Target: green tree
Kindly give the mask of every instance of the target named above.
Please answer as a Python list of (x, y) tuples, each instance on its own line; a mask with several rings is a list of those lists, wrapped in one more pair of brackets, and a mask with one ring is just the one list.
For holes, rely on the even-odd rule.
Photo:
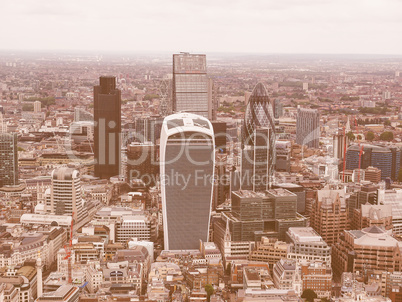
[(357, 135), (357, 139), (360, 140), (362, 139), (362, 137), (359, 133), (359, 135)]
[(366, 138), (366, 140), (371, 141), (373, 141), (375, 137), (375, 135), (372, 131), (368, 131), (365, 136)]
[(392, 141), (394, 138), (393, 132), (387, 131), (384, 132), (380, 135), (380, 139), (384, 141)]
[(22, 111), (34, 111), (34, 107), (33, 104), (23, 104), (22, 109)]
[(388, 119), (384, 121), (384, 125), (386, 126), (390, 126), (391, 124), (390, 119), (389, 121)]
[(355, 136), (351, 131), (346, 134), (346, 135), (350, 141), (354, 141), (355, 140)]
[(209, 302), (210, 300), (210, 296), (214, 293), (214, 289), (212, 285), (210, 284), (206, 284), (205, 286), (205, 290), (207, 293), (207, 301)]
[(317, 298), (317, 294), (311, 289), (305, 289), (302, 294), (301, 297), (305, 299), (309, 302), (313, 302), (315, 298), (316, 299)]

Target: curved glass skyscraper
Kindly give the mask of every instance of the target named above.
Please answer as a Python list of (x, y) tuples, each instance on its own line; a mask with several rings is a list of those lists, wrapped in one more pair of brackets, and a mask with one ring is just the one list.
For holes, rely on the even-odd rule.
[(164, 249), (169, 250), (195, 249), (199, 248), (199, 240), (206, 241), (208, 240), (214, 171), (214, 133), (211, 123), (205, 118), (198, 115), (187, 113), (172, 114), (165, 118), (162, 127), (160, 143), (160, 160), (161, 188), (163, 211), (164, 239)]
[[(275, 158), (275, 127), (273, 106), (268, 96), (268, 92), (262, 83), (258, 83), (250, 96), (246, 109), (242, 132), (242, 144), (243, 148), (242, 157), (242, 189), (252, 189), (257, 191), (266, 189), (272, 177)], [(254, 184), (245, 185), (248, 177), (253, 177)], [(252, 172), (252, 175), (248, 176), (244, 173), (248, 170)]]

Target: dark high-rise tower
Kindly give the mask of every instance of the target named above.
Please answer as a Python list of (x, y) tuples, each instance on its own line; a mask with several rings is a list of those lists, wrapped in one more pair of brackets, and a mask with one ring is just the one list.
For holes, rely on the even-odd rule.
[(0, 187), (7, 185), (18, 185), (18, 163), (17, 140), (17, 133), (0, 133)]
[(112, 76), (102, 76), (100, 79), (100, 86), (94, 86), (94, 120), (95, 124), (94, 131), (94, 142), (95, 148), (94, 152), (95, 158), (95, 176), (106, 179), (120, 174), (121, 150), (121, 140), (120, 136), (121, 132), (121, 91), (116, 88), (116, 79)]

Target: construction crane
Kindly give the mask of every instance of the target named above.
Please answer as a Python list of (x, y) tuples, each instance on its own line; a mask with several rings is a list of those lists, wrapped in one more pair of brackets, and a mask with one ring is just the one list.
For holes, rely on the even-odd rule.
[(71, 222), (70, 231), (69, 245), (64, 247), (66, 251), (66, 257), (63, 259), (68, 260), (68, 284), (72, 284), (72, 267), (71, 258), (72, 246), (73, 228), (74, 221), (73, 216), (74, 218), (74, 212), (72, 212), (72, 218)]

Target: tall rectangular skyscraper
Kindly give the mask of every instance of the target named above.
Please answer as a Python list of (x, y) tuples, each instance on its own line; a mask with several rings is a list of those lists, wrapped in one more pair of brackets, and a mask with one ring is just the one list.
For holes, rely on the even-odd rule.
[(181, 54), (173, 54), (173, 111), (176, 112), (184, 111), (200, 115), (207, 118), (212, 119), (212, 81), (207, 77), (206, 64), (206, 55), (202, 54), (179, 53)]
[(18, 185), (18, 166), (17, 133), (0, 133), (0, 187), (7, 185)]
[(302, 108), (298, 105), (297, 114), (296, 141), (296, 143), (300, 145), (304, 145), (310, 148), (319, 148), (320, 124), (320, 115), (317, 109), (312, 109)]
[(116, 78), (113, 76), (102, 76), (100, 79), (100, 86), (94, 86), (94, 144), (95, 148), (94, 152), (95, 162), (95, 176), (106, 179), (120, 174), (121, 150), (121, 91), (116, 88)]
[(269, 188), (269, 158), (270, 144), (269, 146), (271, 132), (269, 128), (260, 127), (256, 127), (253, 134), (254, 145), (247, 145), (242, 150), (241, 173), (242, 171), (241, 182), (242, 180), (241, 189), (244, 190), (252, 190), (256, 192), (268, 190)]
[(162, 127), (160, 145), (160, 159), (161, 189), (163, 212), (164, 242), (166, 250), (174, 250), (197, 249), (199, 245), (199, 240), (208, 241), (214, 174), (215, 155), (213, 127), (207, 119), (197, 115), (185, 113), (171, 115), (165, 118)]

